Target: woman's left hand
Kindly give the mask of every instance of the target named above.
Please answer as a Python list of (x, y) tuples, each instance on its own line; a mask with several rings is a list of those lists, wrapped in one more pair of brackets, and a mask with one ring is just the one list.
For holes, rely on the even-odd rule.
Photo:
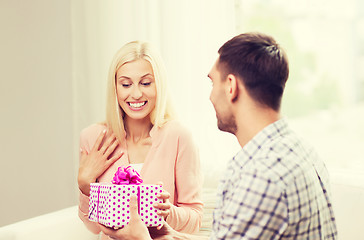
[(161, 216), (166, 220), (170, 213), (170, 208), (171, 210), (172, 205), (169, 200), (170, 196), (170, 195), (167, 191), (163, 190), (162, 192), (157, 195), (158, 200), (159, 199), (161, 199), (164, 201), (161, 203), (154, 203), (153, 206), (158, 209), (157, 214)]

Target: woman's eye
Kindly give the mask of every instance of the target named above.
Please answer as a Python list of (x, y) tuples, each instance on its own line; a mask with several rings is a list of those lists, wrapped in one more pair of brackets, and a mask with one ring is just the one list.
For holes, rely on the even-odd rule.
[(120, 84), (124, 87), (130, 87), (132, 85), (128, 83), (122, 83)]
[(150, 82), (142, 82), (141, 85), (146, 86), (148, 86), (152, 83)]

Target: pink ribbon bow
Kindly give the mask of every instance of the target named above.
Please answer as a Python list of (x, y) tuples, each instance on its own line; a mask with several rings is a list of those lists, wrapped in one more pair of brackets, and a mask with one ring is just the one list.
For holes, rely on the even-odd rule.
[(138, 185), (142, 183), (143, 181), (140, 176), (138, 172), (134, 170), (131, 166), (126, 166), (128, 167), (119, 167), (114, 177), (112, 182), (113, 184), (124, 185), (134, 184)]

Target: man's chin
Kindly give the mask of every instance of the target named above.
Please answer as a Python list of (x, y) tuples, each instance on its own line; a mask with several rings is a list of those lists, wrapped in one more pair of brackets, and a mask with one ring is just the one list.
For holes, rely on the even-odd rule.
[(219, 121), (218, 122), (218, 129), (224, 132), (229, 132), (227, 133), (235, 134), (236, 130), (237, 129), (235, 124), (224, 124)]

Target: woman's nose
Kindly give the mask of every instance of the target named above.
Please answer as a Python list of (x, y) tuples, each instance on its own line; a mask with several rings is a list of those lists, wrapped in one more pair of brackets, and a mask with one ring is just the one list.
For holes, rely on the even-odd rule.
[(132, 90), (131, 95), (134, 99), (138, 99), (142, 97), (142, 92), (139, 87), (139, 86), (134, 85), (134, 86)]

